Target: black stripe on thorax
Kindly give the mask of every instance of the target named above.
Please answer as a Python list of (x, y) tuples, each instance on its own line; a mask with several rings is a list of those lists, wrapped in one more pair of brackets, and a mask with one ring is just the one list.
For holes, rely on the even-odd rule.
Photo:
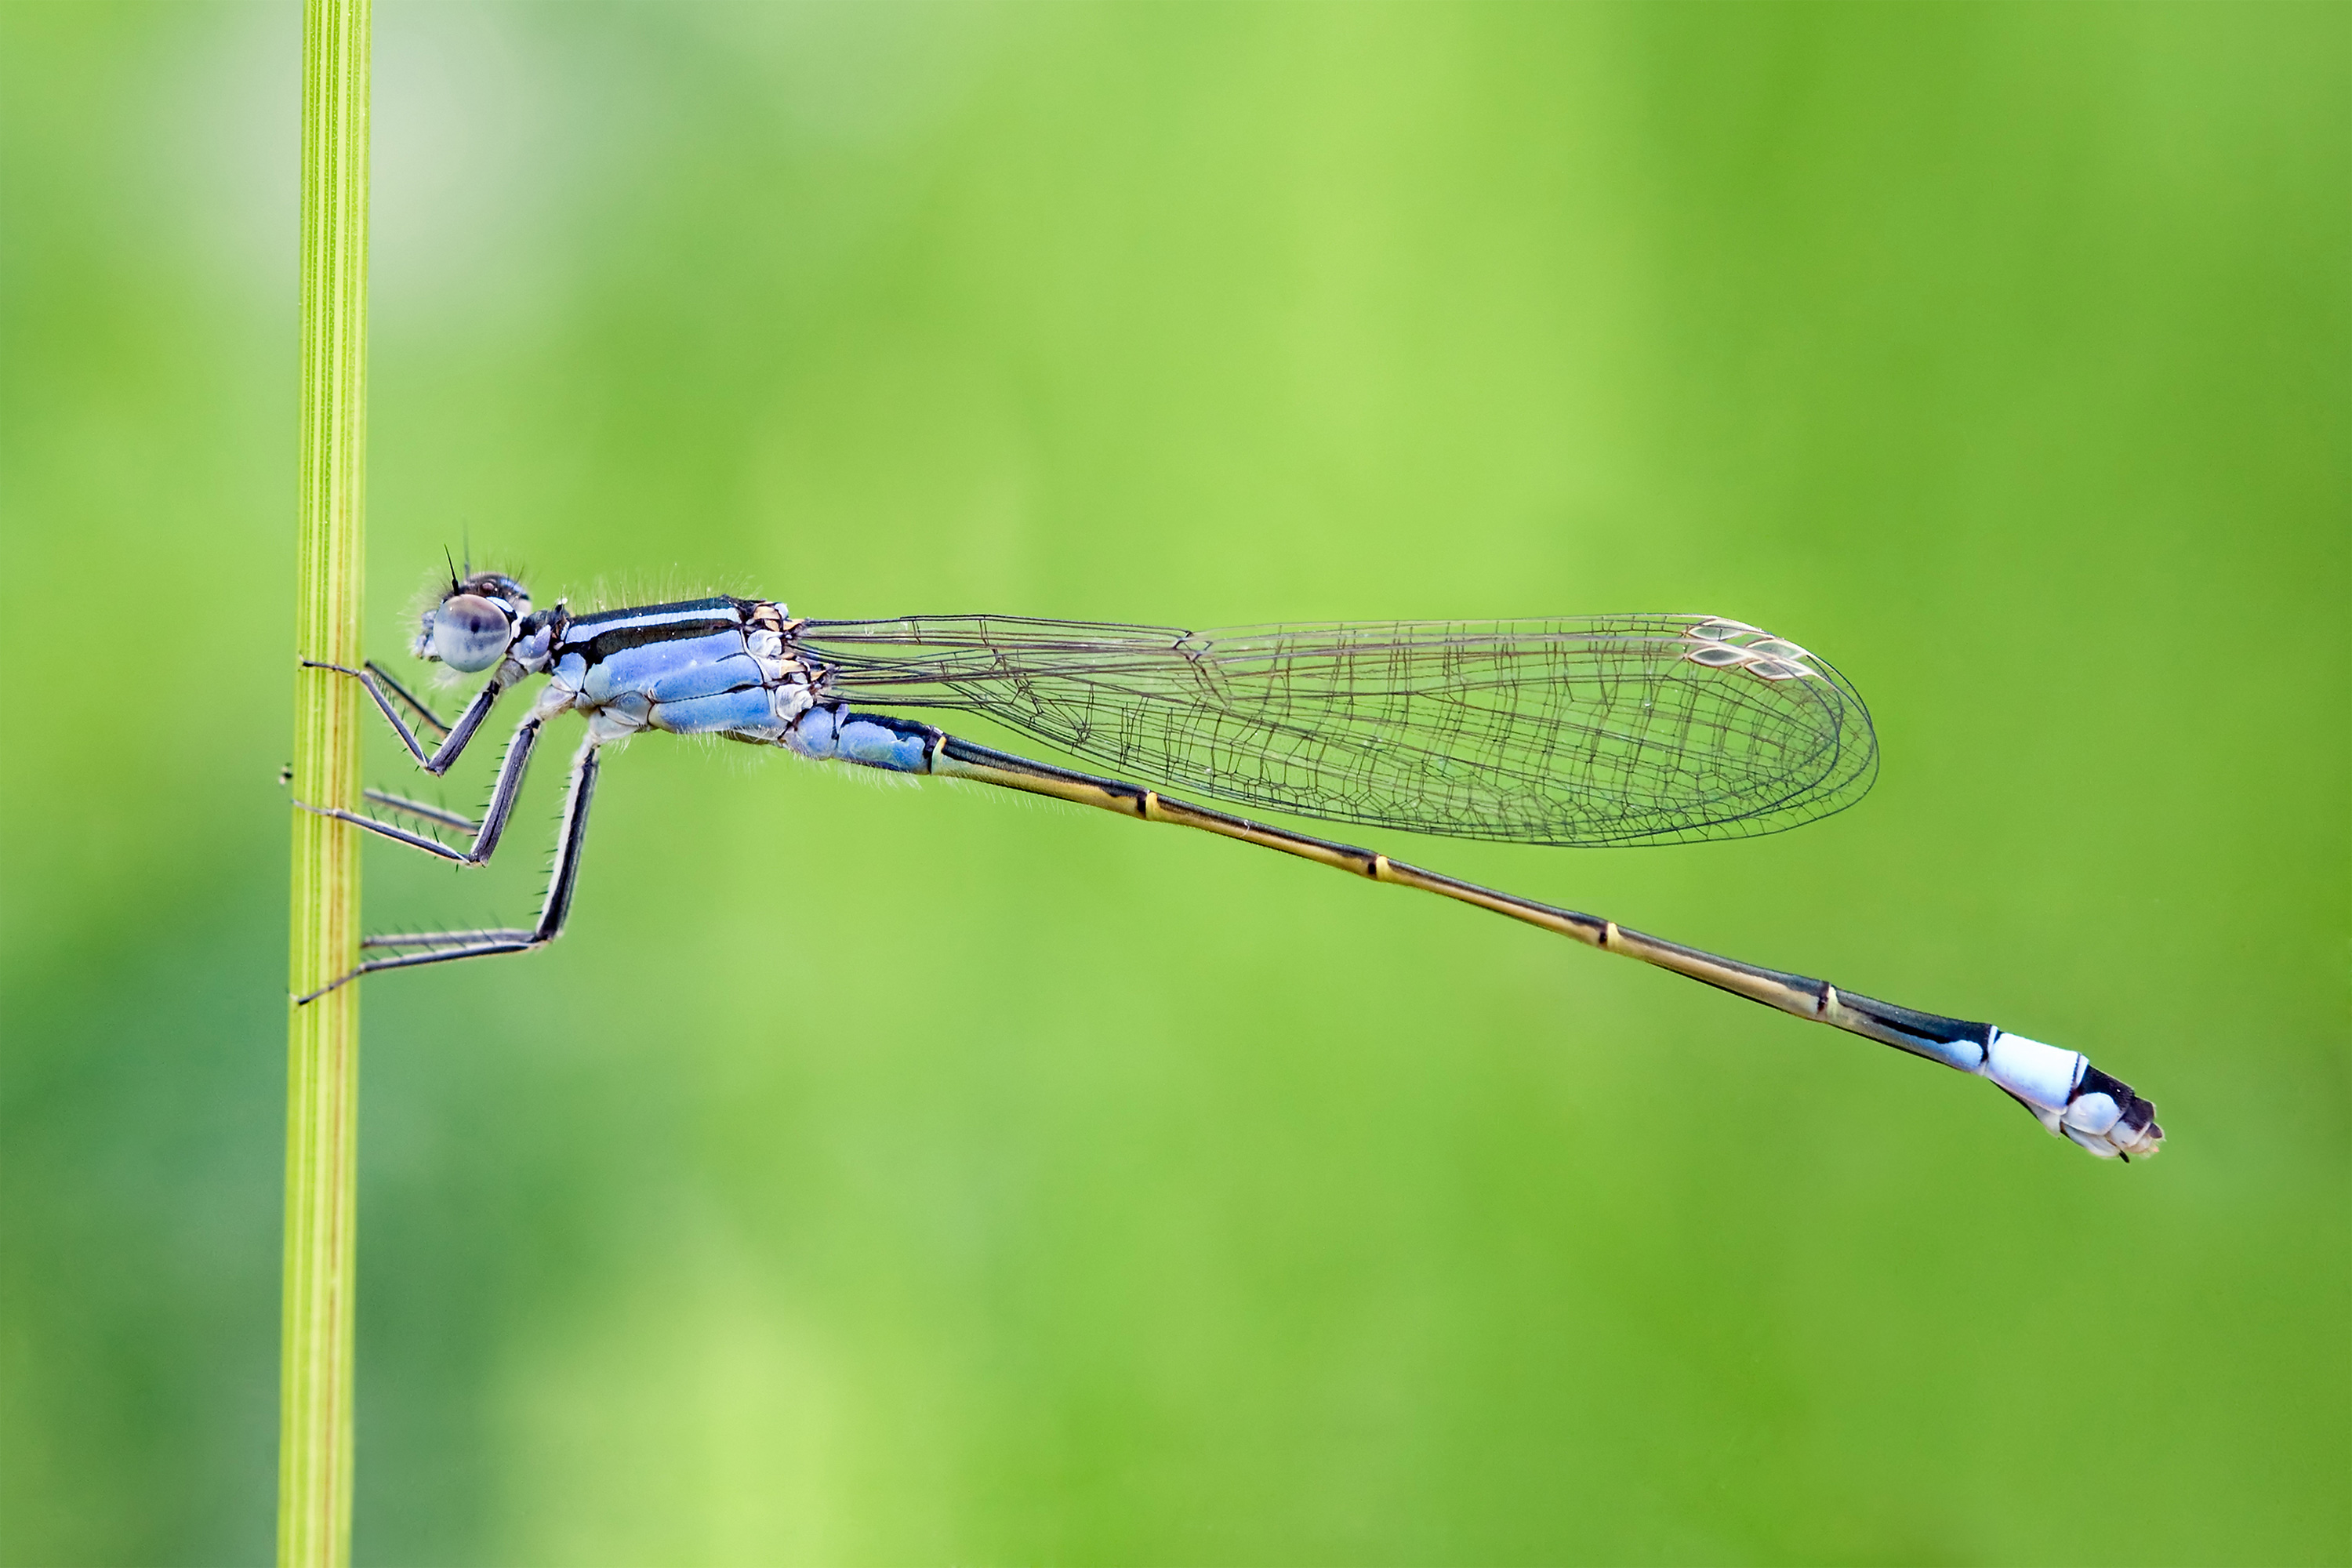
[(603, 612), (573, 618), (563, 632), (559, 653), (578, 653), (590, 667), (622, 651), (653, 644), (694, 638), (743, 626), (744, 602), (727, 597), (713, 598)]

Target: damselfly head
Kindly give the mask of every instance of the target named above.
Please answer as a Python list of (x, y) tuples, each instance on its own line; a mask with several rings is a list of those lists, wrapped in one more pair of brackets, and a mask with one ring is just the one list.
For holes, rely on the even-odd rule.
[(517, 580), (500, 574), (484, 573), (452, 581), (449, 590), (424, 614), (415, 649), (417, 658), (440, 662), (459, 672), (475, 673), (495, 666), (506, 654), (530, 606), (528, 592)]

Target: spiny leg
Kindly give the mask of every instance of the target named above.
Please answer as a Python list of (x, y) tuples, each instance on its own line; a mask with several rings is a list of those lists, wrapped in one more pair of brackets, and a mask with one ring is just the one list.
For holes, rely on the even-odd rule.
[(457, 863), (472, 866), (484, 864), (493, 856), (516, 804), (543, 720), (534, 713), (519, 723), (500, 764), (489, 804), (479, 824), (442, 809), (371, 788), (363, 796), (397, 812), (456, 826), (473, 834), (473, 844), (463, 851), (435, 839), (363, 814), (298, 801), (295, 805), (314, 814), (351, 823), (368, 831)]
[(554, 941), (564, 930), (575, 891), (585, 830), (601, 763), (598, 742), (592, 735), (575, 755), (558, 839), (556, 860), (539, 918), (533, 927), (381, 935), (364, 938), (362, 951), (386, 951), (391, 956), (369, 959), (325, 987), (296, 999), (299, 1006), (362, 975), (382, 971), (533, 951)]
[(411, 710), (423, 723), (442, 736), (447, 736), (452, 727), (440, 719), (431, 708), (404, 686), (379, 662), (369, 658), (362, 668), (393, 696)]
[[(371, 660), (362, 670), (319, 661), (303, 660), (304, 667), (325, 669), (359, 680), (417, 763), (427, 772), (438, 777), (455, 764), (495, 704), (504, 687), (495, 674), (469, 702), (455, 725), (444, 725), (429, 710)], [(428, 753), (415, 731), (402, 716), (386, 689), (387, 685), (432, 727), (445, 733), (436, 748)]]
[(469, 836), (477, 835), (482, 826), (478, 821), (441, 806), (414, 800), (370, 786), (362, 790), (363, 799), (394, 812), (453, 827)]

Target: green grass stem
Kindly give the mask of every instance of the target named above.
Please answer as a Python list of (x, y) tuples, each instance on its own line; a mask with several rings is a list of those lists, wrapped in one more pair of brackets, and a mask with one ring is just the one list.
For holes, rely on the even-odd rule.
[[(352, 667), (360, 661), (363, 556), (370, 35), (370, 0), (308, 0), (304, 19), (300, 266), (301, 444), (297, 624), (298, 656)], [(278, 1562), (288, 1568), (333, 1568), (348, 1562), (352, 1494), (352, 1362), (359, 989), (348, 985), (289, 1014)], [(299, 810), (293, 816), (289, 983), (293, 995), (305, 994), (349, 970), (358, 956), (359, 855), (353, 828)], [(359, 788), (361, 695), (354, 682), (325, 671), (297, 668), (292, 787), (300, 799), (353, 807)]]

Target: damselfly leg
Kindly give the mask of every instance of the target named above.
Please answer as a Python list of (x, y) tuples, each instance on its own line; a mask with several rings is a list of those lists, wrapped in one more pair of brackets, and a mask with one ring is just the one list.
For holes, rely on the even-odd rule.
[(534, 712), (517, 727), (502, 759), (488, 806), (478, 824), (453, 812), (370, 788), (363, 796), (394, 811), (453, 826), (473, 835), (471, 846), (462, 850), (376, 817), (339, 808), (299, 801), (294, 804), (313, 814), (346, 822), (380, 836), (462, 865), (476, 866), (487, 863), (495, 852), (518, 799), (544, 720)]
[[(436, 931), (369, 936), (362, 941), (362, 951), (387, 952), (388, 956), (370, 958), (326, 986), (296, 1000), (299, 1005), (370, 973), (532, 951), (560, 937), (572, 908), (591, 804), (600, 768), (601, 742), (591, 736), (575, 754), (566, 795), (554, 865), (538, 920), (532, 927)], [(314, 807), (307, 808), (459, 863), (478, 865), (488, 859), (512, 808), (539, 722), (534, 717), (519, 731), (501, 770), (492, 805), (477, 830), (476, 853), (465, 853), (360, 814)], [(456, 815), (370, 791), (391, 810), (415, 810), (431, 819), (466, 821)]]
[[(440, 719), (431, 707), (411, 692), (377, 661), (370, 659), (363, 662), (362, 670), (400, 702), (414, 712), (421, 723), (433, 730), (436, 735), (446, 736), (452, 726)], [(319, 665), (314, 667), (340, 670), (341, 667)]]
[(398, 795), (370, 786), (362, 790), (362, 798), (395, 813), (452, 827), (469, 836), (479, 834), (482, 826), (481, 822), (444, 807)]
[[(504, 688), (495, 677), (469, 702), (454, 726), (442, 721), (431, 710), (370, 659), (361, 670), (307, 659), (306, 668), (321, 668), (359, 680), (414, 759), (428, 773), (439, 777), (456, 763), (488, 714)], [(430, 753), (394, 705), (394, 698), (415, 712), (423, 724), (436, 731), (442, 739)]]

